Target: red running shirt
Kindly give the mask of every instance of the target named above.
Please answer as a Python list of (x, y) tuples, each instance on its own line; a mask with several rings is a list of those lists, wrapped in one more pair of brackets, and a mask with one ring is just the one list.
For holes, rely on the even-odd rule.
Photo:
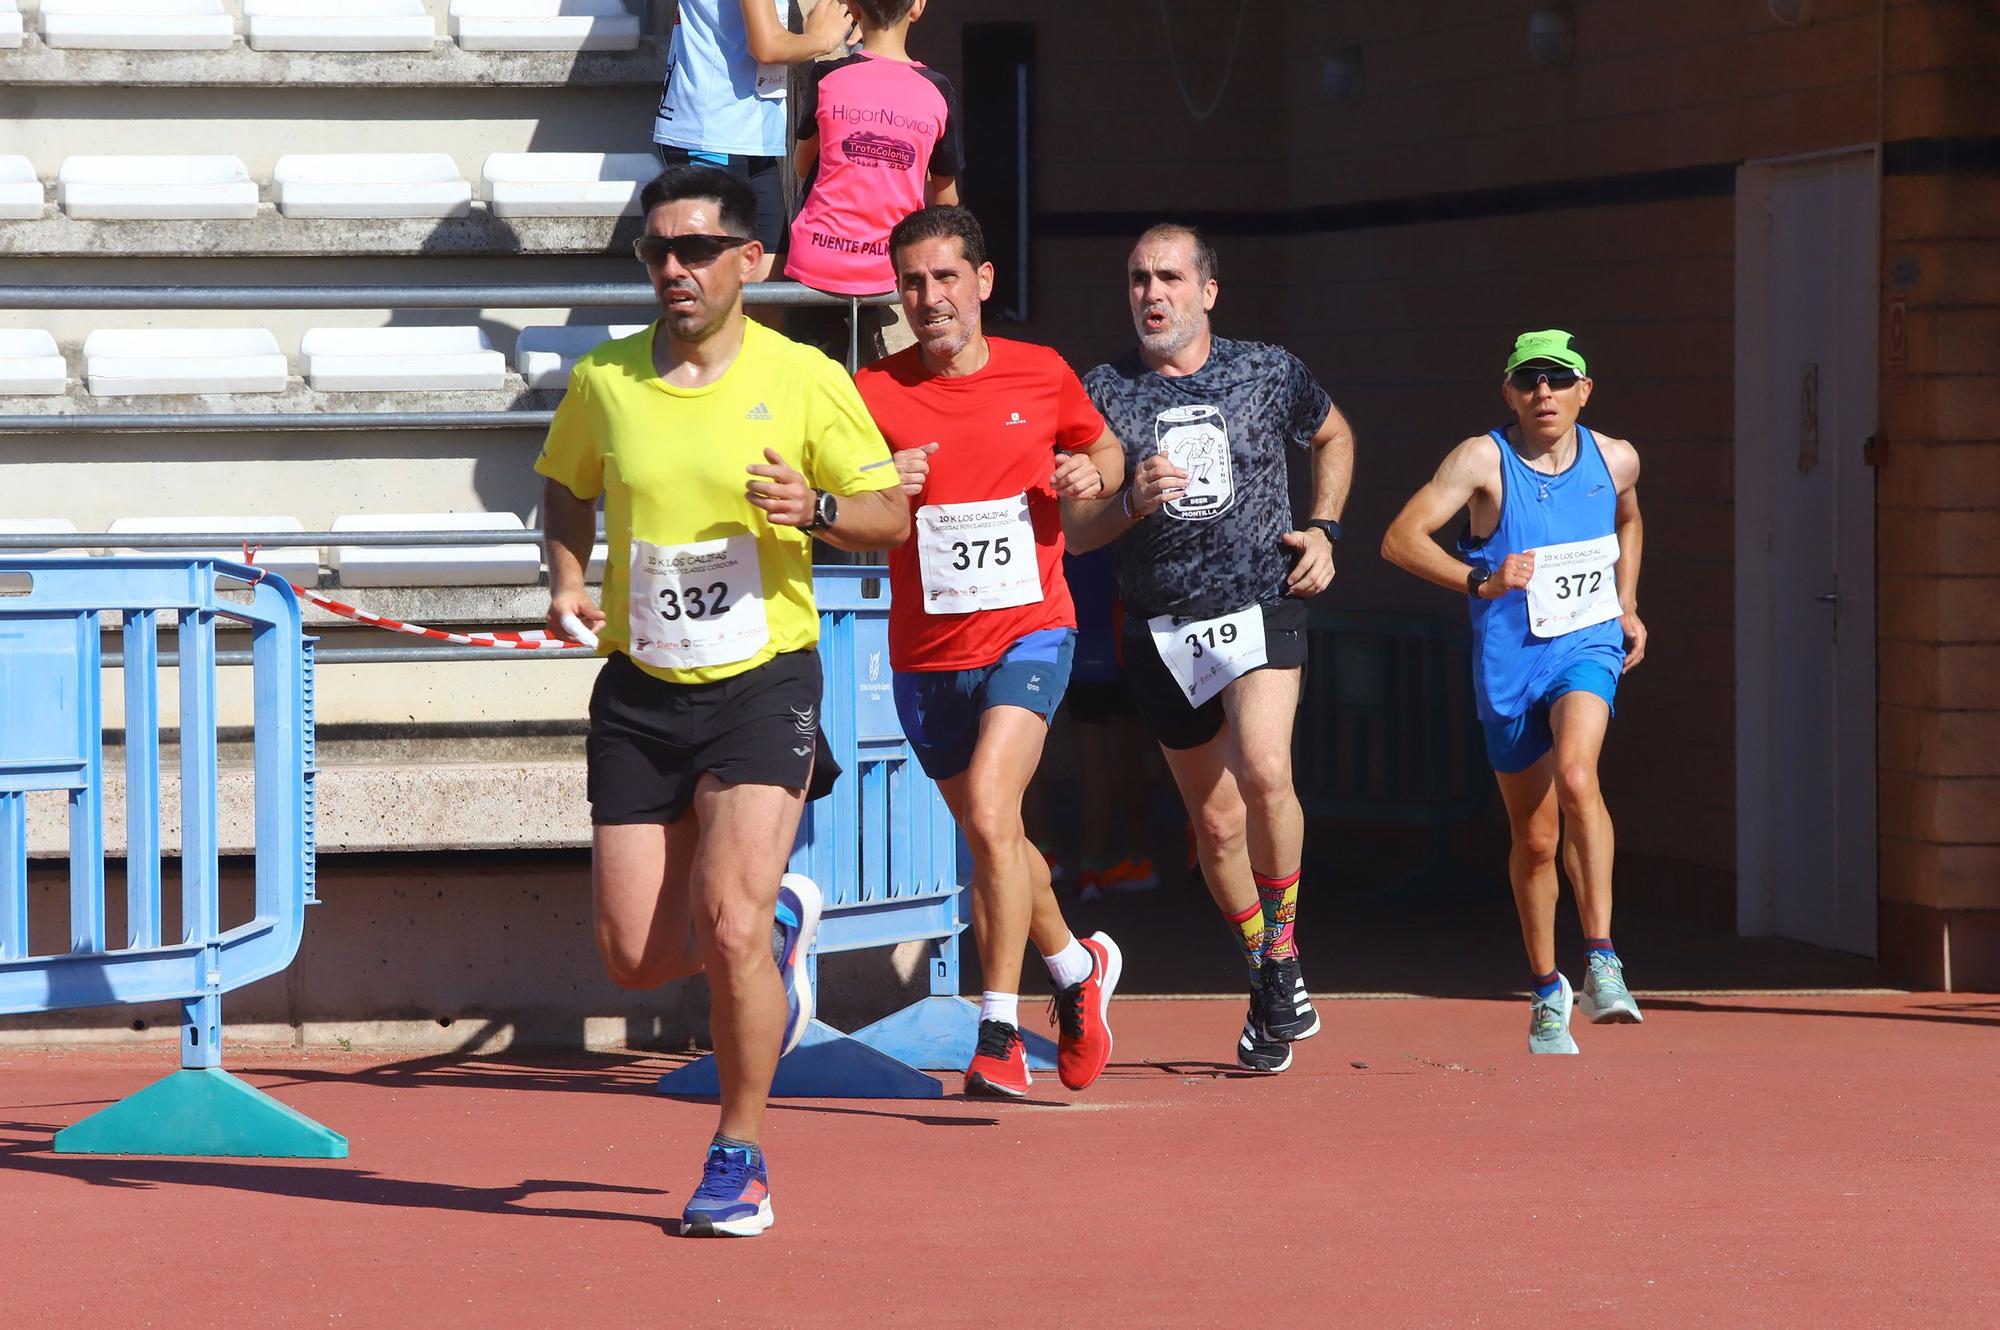
[[(989, 362), (973, 375), (946, 378), (927, 373), (915, 346), (859, 370), (855, 385), (894, 452), (936, 443), (925, 488), (911, 503), (919, 522), (909, 541), (889, 551), (892, 596), (888, 637), (892, 667), (899, 671), (936, 671), (980, 668), (995, 663), (1012, 643), (1033, 632), (1077, 624), (1062, 566), (1064, 543), (1058, 504), (1051, 482), (1056, 450), (1081, 451), (1102, 436), (1106, 425), (1069, 365), (1051, 348), (989, 337)], [(935, 614), (926, 608), (927, 582), (920, 561), (925, 509), (1013, 498), (1025, 495), (1041, 595), (1032, 603)], [(979, 565), (991, 547), (953, 550), (947, 537), (942, 562)], [(929, 590), (951, 574), (933, 566)], [(1018, 564), (996, 573), (1021, 573)], [(970, 568), (958, 577), (976, 579)]]

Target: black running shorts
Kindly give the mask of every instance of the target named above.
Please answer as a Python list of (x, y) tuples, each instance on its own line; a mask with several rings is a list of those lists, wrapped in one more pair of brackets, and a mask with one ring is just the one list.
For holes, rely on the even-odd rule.
[(808, 790), (808, 799), (828, 793), (840, 771), (819, 729), (823, 672), (816, 650), (783, 653), (753, 670), (712, 684), (674, 684), (648, 674), (622, 653), (612, 653), (598, 676), (590, 701), (586, 780), (594, 825), (675, 823), (690, 807), (699, 778), (708, 773), (729, 784), (761, 784)]
[[(1215, 738), (1225, 721), (1224, 703), (1219, 693), (1197, 708), (1189, 705), (1182, 688), (1158, 653), (1144, 616), (1132, 611), (1125, 620), (1123, 651), (1127, 681), (1137, 710), (1164, 749), (1179, 750), (1197, 748)], [(1304, 632), (1308, 609), (1302, 600), (1288, 598), (1277, 606), (1263, 607), (1267, 659), (1264, 668), (1286, 668), (1302, 666), (1307, 658)]]

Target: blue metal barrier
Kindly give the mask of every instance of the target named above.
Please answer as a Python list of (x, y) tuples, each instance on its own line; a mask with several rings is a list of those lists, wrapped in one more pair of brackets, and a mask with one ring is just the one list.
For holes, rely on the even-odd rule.
[[(312, 882), (312, 658), (291, 588), (241, 565), (201, 558), (0, 558), (0, 1015), (176, 1000), (183, 1005), (182, 1070), (56, 1134), (57, 1152), (342, 1158), (348, 1153), (345, 1139), (232, 1076), (221, 1068), (221, 995), (287, 968), (298, 950)], [(217, 620), (249, 628), (254, 671), (255, 913), (248, 923), (221, 927), (217, 822)], [(124, 946), (113, 948), (107, 935), (103, 817), (101, 633), (107, 613), (122, 616), (127, 812)], [(66, 793), (69, 813), (70, 931), (67, 951), (29, 955), (26, 802), (31, 791)], [(161, 919), (159, 634), (163, 615), (174, 616), (178, 640), (180, 787), (180, 927), (169, 937)], [(219, 595), (217, 578), (251, 590), (247, 605)]]
[[(823, 734), (843, 773), (831, 794), (806, 806), (788, 866), (821, 886), (826, 903), (811, 963), (817, 983), (817, 956), (922, 940), (932, 946), (927, 965), (931, 995), (849, 1036), (816, 1020), (798, 1048), (780, 1062), (771, 1092), (778, 1097), (932, 1098), (943, 1094), (938, 1081), (919, 1070), (963, 1070), (976, 1044), (977, 1006), (959, 996), (959, 935), (965, 926), (958, 829), (936, 786), (923, 774), (901, 728), (893, 700), (888, 648), (889, 590), (885, 568), (822, 565), (814, 570), (824, 679)], [(661, 1077), (661, 1094), (703, 1096), (718, 1092), (712, 1058), (705, 1058)], [(1028, 1035), (1031, 1066), (1052, 1069), (1054, 1049), (1045, 1038)]]

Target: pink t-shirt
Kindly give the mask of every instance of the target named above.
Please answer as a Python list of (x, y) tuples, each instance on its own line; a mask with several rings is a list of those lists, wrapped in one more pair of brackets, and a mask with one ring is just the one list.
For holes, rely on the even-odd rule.
[(806, 285), (841, 295), (864, 295), (893, 290), (895, 281), (887, 246), (889, 232), (899, 220), (924, 206), (927, 175), (954, 177), (961, 171), (963, 157), (956, 96), (947, 78), (924, 66), (859, 52), (843, 59), (815, 65), (812, 84), (798, 100), (798, 137), (819, 137), (818, 161), (802, 209), (792, 225), (784, 273)]

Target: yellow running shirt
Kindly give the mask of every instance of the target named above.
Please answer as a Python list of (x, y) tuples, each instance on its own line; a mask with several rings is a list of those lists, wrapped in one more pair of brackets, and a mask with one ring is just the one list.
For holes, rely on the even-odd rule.
[(893, 488), (899, 483), (887, 446), (842, 367), (820, 353), (746, 319), (742, 349), (716, 382), (694, 390), (669, 386), (653, 370), (652, 343), (657, 323), (634, 335), (606, 342), (578, 362), (534, 469), (588, 502), (603, 494), (608, 552), (602, 604), (607, 620), (598, 634), (602, 651), (620, 650), (655, 677), (674, 683), (709, 683), (741, 674), (784, 652), (813, 648), (820, 632), (812, 587), (811, 538), (800, 528), (773, 525), (746, 497), (749, 464), (765, 464), (764, 448), (773, 447), (809, 486), (842, 496)]

